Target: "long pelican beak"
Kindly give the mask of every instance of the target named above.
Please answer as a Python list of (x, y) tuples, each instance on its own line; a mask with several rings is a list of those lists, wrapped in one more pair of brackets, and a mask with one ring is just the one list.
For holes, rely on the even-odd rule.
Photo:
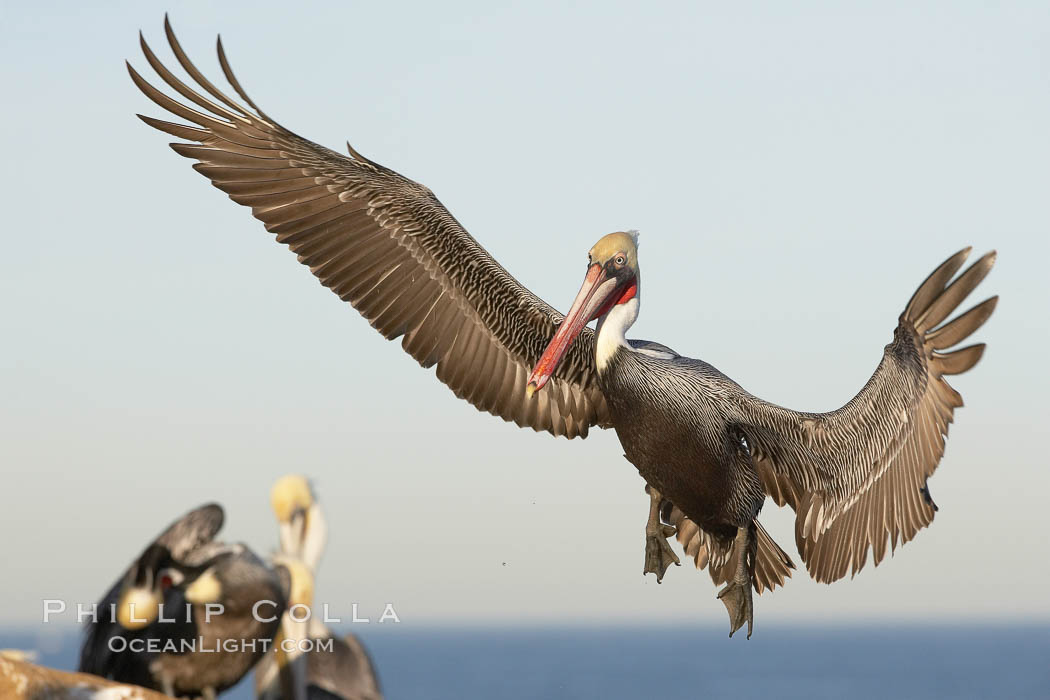
[(326, 544), (327, 536), (327, 524), (319, 504), (316, 500), (307, 511), (302, 535), (300, 555), (303, 561), (311, 571), (316, 572)]
[(318, 504), (314, 500), (312, 489), (307, 479), (299, 474), (291, 474), (278, 479), (271, 489), (271, 505), (279, 524), (279, 539), (281, 550), (284, 554), (297, 557), (308, 557), (309, 566), (315, 567), (323, 549), (326, 529)]
[[(314, 581), (311, 569), (297, 556), (289, 556), (282, 554), (274, 558), (275, 565), (284, 567), (288, 573), (287, 609), (282, 616), (278, 636), (282, 638), (281, 642), (275, 642), (275, 646), (283, 696), (292, 700), (307, 700), (307, 658), (302, 645), (310, 639), (310, 620), (312, 616), (313, 589)], [(298, 605), (305, 606), (311, 610), (311, 614), (303, 618), (303, 611), (296, 611), (297, 620), (292, 618), (291, 608)], [(291, 649), (285, 647), (284, 641), (290, 642)]]
[(598, 263), (593, 263), (589, 267), (583, 284), (570, 309), (530, 375), (525, 394), (530, 397), (546, 384), (576, 337), (587, 323), (605, 311), (605, 303), (621, 283), (616, 277), (610, 277), (603, 266)]
[(279, 523), (279, 539), (282, 553), (294, 556), (301, 556), (304, 534), (309, 531), (308, 510), (301, 508), (296, 508), (291, 514), (288, 520)]

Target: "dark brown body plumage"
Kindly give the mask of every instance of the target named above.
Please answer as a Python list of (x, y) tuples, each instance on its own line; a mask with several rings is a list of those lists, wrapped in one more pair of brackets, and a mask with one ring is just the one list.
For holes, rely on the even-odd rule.
[(709, 532), (732, 538), (738, 527), (746, 526), (758, 513), (766, 496), (743, 435), (732, 428), (725, 410), (728, 393), (740, 390), (734, 382), (707, 363), (679, 356), (668, 359), (622, 349), (616, 353), (598, 379), (609, 405), (613, 424), (627, 458), (646, 480)]
[[(192, 622), (183, 631), (196, 641), (195, 650), (189, 653), (161, 653), (150, 658), (149, 669), (153, 681), (150, 687), (163, 690), (166, 680), (171, 683), (177, 696), (198, 697), (205, 688), (220, 693), (236, 684), (266, 653), (278, 629), (280, 617), (284, 610), (285, 595), (278, 575), (256, 556), (241, 545), (232, 545), (226, 551), (204, 561), (223, 582), (224, 594), (218, 602), (223, 606), (222, 614), (206, 619), (204, 606), (192, 606)], [(272, 601), (261, 607), (258, 619), (251, 610), (257, 601)], [(158, 636), (163, 637), (168, 630), (163, 625), (157, 629)]]

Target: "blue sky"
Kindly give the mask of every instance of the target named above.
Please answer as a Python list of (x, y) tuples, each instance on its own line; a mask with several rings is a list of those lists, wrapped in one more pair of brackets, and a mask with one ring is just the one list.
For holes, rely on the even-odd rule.
[[(1, 259), (0, 458), (8, 484), (1, 516), (11, 576), (0, 577), (0, 623), (32, 623), (45, 596), (94, 601), (153, 534), (190, 506), (216, 499), (228, 508), (225, 535), (267, 553), (276, 542), (266, 497), (273, 478), (293, 470), (313, 475), (330, 517), (330, 544), (316, 598), (379, 612), (388, 601), (411, 623), (587, 619), (725, 624), (707, 574), (674, 568), (661, 586), (641, 576), (647, 498), (611, 431), (571, 443), (518, 429), (465, 405), (318, 283), (243, 209), (214, 189), (133, 114), (162, 115), (128, 80), (123, 59), (149, 71), (136, 46), (139, 28), (164, 59), (163, 11), (170, 11), (180, 39), (200, 67), (218, 80), (213, 38), (220, 31), (234, 68), (254, 100), (289, 129), (336, 149), (348, 138), (362, 153), (430, 186), (473, 235), (522, 282), (561, 309), (577, 290), (587, 249), (605, 231), (640, 228), (644, 291), (641, 316), (632, 333), (709, 361), (761, 397), (801, 410), (832, 410), (866, 382), (911, 291), (938, 262), (965, 245), (1000, 250), (999, 264), (972, 302), (1001, 293), (999, 310), (980, 335), (990, 349), (976, 370), (952, 381), (965, 398), (931, 489), (941, 509), (933, 526), (878, 569), (827, 588), (798, 573), (785, 589), (755, 601), (758, 620), (1048, 618), (1050, 606), (1033, 585), (1014, 586), (1007, 577), (1047, 580), (1045, 496), (1050, 478), (1041, 442), (1050, 415), (1045, 364), (1050, 168), (1050, 10), (1045, 3), (715, 3), (662, 5), (537, 3), (341, 4), (125, 2), (98, 8), (61, 3), (9, 3), (2, 8), (4, 255)], [(792, 515), (769, 504), (760, 518), (793, 556)]]

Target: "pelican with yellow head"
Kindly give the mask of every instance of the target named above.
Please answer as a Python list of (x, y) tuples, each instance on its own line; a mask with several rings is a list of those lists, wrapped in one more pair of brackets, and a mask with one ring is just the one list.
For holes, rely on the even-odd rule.
[(321, 507), (308, 478), (293, 473), (278, 479), (271, 489), (271, 505), (278, 523), (280, 550), (273, 558), (274, 567), (287, 572), (288, 609), (282, 618), (280, 631), (272, 652), (260, 662), (255, 671), (256, 696), (260, 700), (304, 700), (310, 698), (333, 698), (343, 700), (381, 700), (382, 695), (376, 671), (364, 646), (352, 633), (339, 638), (324, 623), (314, 605), (314, 588), (316, 571), (326, 540), (326, 526)]

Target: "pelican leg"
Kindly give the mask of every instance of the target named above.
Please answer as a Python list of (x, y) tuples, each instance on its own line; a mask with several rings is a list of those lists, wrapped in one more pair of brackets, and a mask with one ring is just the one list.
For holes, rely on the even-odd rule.
[(666, 540), (677, 533), (673, 526), (663, 524), (660, 519), (659, 512), (662, 495), (650, 485), (647, 489), (651, 499), (648, 519), (645, 530), (646, 535), (645, 556), (643, 575), (654, 572), (660, 584), (668, 567), (673, 564), (680, 567), (680, 561)]
[(753, 523), (739, 528), (734, 542), (734, 554), (737, 558), (737, 566), (733, 579), (718, 593), (718, 597), (725, 605), (729, 614), (731, 630), (730, 637), (746, 623), (748, 627), (747, 637), (750, 638), (753, 630), (753, 607), (752, 588), (753, 572), (757, 546)]

